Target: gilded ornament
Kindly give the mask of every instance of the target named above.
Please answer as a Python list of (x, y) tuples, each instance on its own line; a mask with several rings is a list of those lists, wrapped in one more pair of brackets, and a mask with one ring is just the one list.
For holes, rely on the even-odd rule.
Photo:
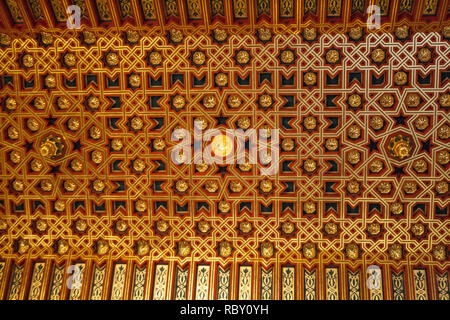
[(247, 64), (250, 60), (250, 56), (247, 50), (241, 50), (237, 52), (236, 57), (236, 61), (240, 64)]
[(415, 107), (419, 106), (420, 102), (420, 98), (419, 94), (415, 93), (409, 93), (406, 97), (406, 105), (409, 107), (415, 108)]
[(206, 60), (206, 56), (204, 52), (200, 51), (195, 51), (192, 56), (192, 60), (194, 64), (198, 65), (196, 66), (202, 65), (204, 64)]
[(30, 119), (27, 119), (26, 125), (29, 130), (34, 132), (38, 131), (40, 126), (39, 127), (39, 123), (36, 119), (32, 118), (28, 118)]
[(140, 212), (144, 212), (147, 208), (147, 204), (146, 201), (142, 200), (137, 200), (135, 204), (135, 207), (136, 211)]
[(307, 28), (303, 29), (303, 35), (304, 39), (308, 41), (312, 41), (316, 39), (317, 33), (315, 28), (311, 27), (312, 28)]
[(179, 30), (172, 29), (171, 31), (170, 29), (170, 38), (172, 42), (177, 43), (181, 42), (183, 39), (183, 35), (181, 31)]
[(127, 32), (126, 30), (126, 37), (128, 41), (129, 42), (133, 44), (138, 42), (139, 40), (139, 35), (137, 31), (132, 30), (128, 30)]
[(11, 42), (11, 37), (9, 35), (2, 33), (0, 33), (0, 45), (5, 46), (9, 46)]
[(20, 153), (14, 150), (10, 152), (9, 157), (12, 163), (16, 164), (20, 163), (20, 162), (22, 158)]
[(96, 37), (92, 32), (88, 31), (84, 31), (83, 34), (83, 39), (86, 44), (92, 44), (96, 41)]
[(265, 42), (270, 40), (272, 36), (272, 33), (270, 29), (266, 28), (262, 28), (258, 29), (258, 36), (261, 41)]
[(450, 107), (450, 94), (445, 94), (447, 93), (443, 94), (442, 94), (439, 99), (439, 102), (442, 107)]
[(414, 126), (415, 124), (416, 129), (420, 130), (424, 130), (429, 127), (429, 118), (426, 116), (418, 116), (414, 122)]
[(211, 94), (210, 94), (203, 96), (203, 104), (206, 108), (210, 109), (215, 107), (217, 102), (215, 96)]
[(19, 239), (17, 245), (18, 243), (18, 247), (17, 252), (20, 254), (25, 254), (29, 249), (30, 248), (29, 241), (24, 239)]
[(261, 243), (260, 250), (262, 257), (266, 258), (270, 258), (273, 256), (274, 252), (274, 248), (272, 243), (268, 241), (263, 241), (265, 242)]
[(34, 66), (35, 60), (34, 62), (34, 57), (30, 54), (25, 54), (22, 58), (22, 63), (26, 68), (30, 68)]
[(130, 122), (131, 128), (135, 130), (141, 130), (143, 128), (144, 122), (142, 118), (138, 117), (133, 117)]
[(246, 162), (244, 163), (242, 163), (238, 165), (239, 169), (242, 171), (247, 172), (251, 170), (252, 169), (252, 165), (250, 163)]
[(64, 96), (60, 96), (62, 97), (58, 97), (57, 102), (57, 106), (61, 109), (66, 109), (70, 107), (70, 100)]
[(33, 104), (35, 108), (39, 110), (43, 110), (46, 106), (47, 104), (45, 100), (44, 99), (44, 98), (38, 96), (38, 97), (35, 98)]
[(44, 80), (45, 86), (48, 88), (55, 88), (56, 86), (56, 77), (53, 75), (47, 75)]
[(351, 194), (355, 194), (359, 193), (360, 189), (360, 184), (356, 181), (350, 181), (347, 185), (347, 191)]
[(119, 61), (119, 56), (114, 52), (108, 52), (106, 56), (106, 62), (108, 66), (113, 67), (118, 65)]
[(220, 201), (218, 205), (218, 208), (221, 213), (228, 213), (230, 211), (231, 207), (231, 206), (230, 202), (226, 201)]
[(200, 221), (199, 221), (197, 225), (198, 230), (202, 233), (208, 233), (210, 231), (211, 227), (210, 223), (204, 220)]
[(417, 183), (413, 182), (406, 182), (403, 187), (404, 192), (408, 194), (412, 194), (416, 192), (417, 190)]
[(443, 29), (443, 33), (442, 31), (444, 37), (446, 38), (450, 38), (450, 25), (447, 25), (449, 26), (445, 26)]
[(45, 232), (47, 230), (48, 226), (47, 222), (46, 221), (42, 219), (38, 219), (36, 222), (36, 229), (40, 232)]
[(98, 255), (106, 255), (109, 250), (109, 245), (105, 240), (101, 239), (96, 242), (97, 251), (96, 249), (96, 251)]
[(432, 55), (431, 51), (427, 48), (421, 48), (418, 52), (418, 60), (421, 62), (425, 63), (430, 61), (432, 57)]
[(50, 45), (53, 43), (53, 39), (54, 40), (52, 35), (48, 33), (44, 32), (42, 32), (41, 35), (41, 40), (44, 45)]
[(87, 228), (87, 224), (85, 220), (77, 220), (75, 223), (75, 229), (79, 232), (85, 232)]
[(389, 182), (382, 182), (378, 185), (377, 189), (380, 193), (385, 194), (387, 194), (391, 192), (392, 190), (392, 184)]
[(228, 106), (232, 108), (237, 108), (241, 106), (242, 102), (241, 98), (237, 95), (233, 94), (228, 97), (227, 102)]
[(232, 253), (232, 246), (231, 242), (227, 241), (221, 241), (219, 244), (219, 255), (224, 258), (225, 258), (229, 257)]
[(327, 150), (334, 151), (338, 149), (339, 143), (337, 139), (335, 138), (330, 138), (325, 140), (325, 146)]
[(231, 181), (229, 187), (230, 185), (230, 190), (237, 193), (242, 191), (243, 190), (243, 186), (240, 181)]
[(411, 228), (411, 232), (412, 232), (414, 236), (419, 237), (423, 235), (424, 235), (425, 231), (425, 226), (421, 223), (415, 223)]
[(145, 162), (141, 159), (135, 159), (133, 162), (133, 169), (138, 172), (142, 172), (145, 168)]
[(149, 60), (150, 62), (153, 66), (157, 66), (161, 64), (163, 58), (160, 52), (156, 51), (152, 51), (149, 56)]
[(388, 150), (391, 156), (393, 156), (393, 157), (401, 160), (410, 156), (411, 155), (412, 147), (411, 141), (409, 137), (407, 137), (400, 135), (396, 135), (390, 139), (390, 141), (388, 145)]
[(233, 139), (228, 136), (224, 134), (220, 134), (222, 135), (218, 135), (213, 138), (211, 144), (211, 148), (215, 155), (221, 157), (226, 157), (232, 153), (234, 147), (234, 143)]
[(8, 226), (7, 221), (3, 219), (0, 219), (0, 231), (4, 231), (7, 230)]
[(226, 86), (228, 82), (228, 77), (225, 73), (219, 72), (219, 73), (215, 75), (215, 81), (216, 85), (221, 86)]
[(338, 62), (340, 58), (340, 56), (339, 51), (335, 50), (336, 49), (330, 49), (332, 50), (328, 50), (326, 54), (326, 61), (331, 64), (334, 64)]
[(304, 83), (309, 86), (317, 84), (316, 83), (317, 79), (317, 75), (315, 73), (311, 72), (308, 72), (304, 74)]
[(437, 193), (440, 194), (447, 194), (448, 192), (448, 183), (444, 181), (441, 181), (436, 184), (436, 188), (435, 188)]
[(304, 257), (305, 257), (308, 259), (312, 259), (316, 257), (316, 246), (312, 243), (308, 243), (304, 244), (302, 249)]
[(196, 170), (199, 172), (205, 172), (208, 168), (209, 167), (208, 164), (203, 161), (202, 162), (195, 165)]
[(225, 41), (227, 37), (227, 32), (225, 30), (219, 29), (215, 29), (213, 32), (214, 37), (216, 41), (221, 42)]
[(178, 250), (178, 255), (181, 257), (185, 257), (189, 255), (191, 251), (191, 247), (189, 242), (182, 240), (183, 241), (179, 241), (178, 244), (177, 248)]
[(349, 96), (348, 100), (349, 106), (353, 108), (357, 108), (361, 106), (362, 102), (362, 97), (359, 95), (357, 94), (353, 94)]
[(64, 180), (63, 186), (65, 190), (69, 192), (73, 192), (76, 188), (76, 185), (73, 180), (66, 180), (65, 182)]
[(189, 187), (187, 182), (182, 180), (178, 180), (175, 185), (177, 191), (182, 192), (186, 192), (188, 188)]
[(345, 249), (346, 256), (350, 259), (357, 259), (359, 256), (359, 248), (357, 244), (351, 243), (352, 244), (348, 244)]
[(317, 125), (317, 121), (315, 117), (311, 116), (308, 116), (304, 118), (303, 122), (304, 126), (307, 130), (311, 130), (315, 129)]
[(290, 64), (294, 62), (295, 56), (293, 51), (289, 50), (283, 50), (281, 53), (280, 58), (282, 63), (286, 64)]
[(213, 180), (210, 180), (205, 183), (205, 189), (209, 192), (213, 193), (217, 191), (219, 187), (217, 182)]
[(140, 86), (141, 84), (141, 80), (140, 76), (136, 74), (131, 74), (129, 78), (129, 85), (134, 88), (136, 88)]
[(164, 150), (164, 149), (166, 145), (165, 141), (163, 139), (159, 138), (156, 138), (158, 139), (153, 140), (153, 148), (158, 151), (160, 151)]
[(144, 240), (138, 240), (137, 243), (137, 254), (138, 256), (142, 256), (147, 255), (150, 251), (150, 246), (148, 242)]
[(382, 95), (380, 99), (380, 104), (385, 108), (391, 108), (394, 104), (394, 97), (393, 95), (389, 93), (386, 93)]
[(67, 240), (64, 239), (60, 239), (57, 243), (57, 253), (60, 255), (62, 255), (68, 252), (69, 248), (69, 244)]
[(98, 109), (100, 105), (100, 101), (98, 97), (94, 96), (90, 96), (88, 99), (88, 104), (89, 108), (94, 109)]
[(40, 184), (40, 187), (43, 191), (48, 192), (52, 191), (53, 188), (53, 184), (51, 180), (45, 179), (47, 180), (42, 180)]
[(269, 125), (265, 124), (259, 128), (259, 133), (260, 137), (264, 138), (266, 139), (271, 137), (272, 128)]
[(117, 232), (125, 232), (127, 230), (128, 226), (127, 222), (123, 220), (118, 220), (115, 225), (115, 228)]
[(403, 40), (407, 38), (409, 34), (409, 27), (405, 25), (406, 26), (401, 26), (396, 28), (395, 30), (395, 34), (397, 38)]
[(17, 128), (12, 126), (10, 126), (9, 128), (8, 126), (7, 133), (8, 137), (13, 140), (17, 140), (19, 137), (19, 132)]
[(394, 83), (397, 85), (401, 86), (406, 84), (408, 79), (407, 73), (403, 71), (399, 71), (394, 74)]
[(248, 233), (251, 232), (252, 228), (252, 224), (250, 222), (246, 221), (241, 221), (239, 224), (239, 230), (244, 233)]
[(295, 228), (295, 224), (289, 221), (286, 221), (281, 224), (281, 230), (286, 234), (290, 234), (294, 232)]
[(282, 140), (281, 146), (283, 150), (288, 152), (293, 150), (295, 146), (295, 143), (293, 139), (291, 138), (287, 138)]
[(177, 138), (175, 139), (179, 140), (183, 139), (186, 135), (187, 134), (185, 129), (184, 129), (180, 126), (175, 126), (173, 130), (172, 137)]
[(381, 225), (379, 223), (375, 222), (369, 224), (367, 230), (370, 235), (375, 236), (379, 234), (380, 234), (381, 230)]
[(347, 154), (347, 160), (350, 164), (355, 165), (359, 163), (361, 159), (361, 156), (359, 151), (353, 150)]
[(91, 154), (91, 160), (96, 164), (100, 164), (103, 160), (103, 156), (102, 152), (98, 150), (94, 150)]
[(336, 223), (332, 222), (329, 222), (325, 224), (324, 228), (325, 232), (329, 235), (333, 235), (337, 234), (338, 230), (338, 225)]
[(260, 190), (265, 193), (271, 192), (273, 188), (273, 184), (272, 181), (265, 179), (261, 181), (259, 185)]
[(377, 63), (380, 63), (384, 61), (385, 57), (386, 57), (385, 52), (383, 49), (378, 48), (374, 50), (373, 49), (371, 56), (372, 60)]
[(251, 124), (251, 122), (250, 118), (246, 116), (243, 116), (238, 119), (238, 123), (237, 123), (240, 128), (245, 130), (249, 128)]
[(373, 116), (371, 117), (370, 118), (369, 123), (372, 129), (377, 130), (378, 130), (382, 129), (384, 125), (384, 121), (382, 117), (380, 116)]
[(89, 130), (89, 135), (92, 139), (97, 140), (101, 138), (101, 136), (102, 132), (100, 128), (96, 126), (92, 126)]
[(123, 143), (122, 139), (118, 138), (115, 138), (111, 140), (110, 144), (113, 151), (118, 151), (122, 150), (123, 146)]
[(441, 244), (434, 246), (432, 253), (433, 253), (433, 256), (436, 260), (441, 261), (445, 260), (447, 255), (446, 251), (447, 251), (445, 246)]
[(402, 214), (403, 212), (403, 205), (401, 203), (397, 202), (392, 204), (390, 210), (392, 214), (397, 215)]
[(93, 181), (92, 186), (94, 190), (98, 192), (102, 192), (104, 190), (105, 186), (105, 185), (104, 181), (97, 179)]
[(316, 161), (311, 159), (308, 159), (303, 162), (303, 168), (305, 171), (310, 173), (315, 171), (317, 167), (317, 165)]
[(5, 101), (5, 106), (7, 110), (12, 111), (17, 109), (17, 102), (14, 98), (10, 97), (8, 97)]
[(65, 65), (69, 67), (73, 67), (76, 63), (76, 56), (72, 53), (68, 53), (64, 55), (64, 61)]
[(438, 129), (438, 134), (439, 138), (445, 140), (449, 138), (450, 138), (450, 127), (446, 124), (445, 124)]
[(415, 171), (419, 173), (423, 173), (427, 171), (428, 167), (428, 165), (426, 161), (422, 159), (418, 159), (420, 160), (416, 160), (413, 164), (413, 167)]
[(66, 205), (64, 201), (60, 199), (59, 199), (54, 202), (54, 210), (58, 212), (61, 212), (65, 210)]
[(349, 126), (347, 130), (347, 136), (352, 139), (356, 139), (360, 138), (361, 134), (361, 130), (362, 130), (360, 126), (355, 124)]
[(259, 103), (261, 107), (266, 108), (270, 107), (272, 104), (273, 103), (272, 96), (271, 96), (267, 94), (262, 94), (264, 95), (259, 96)]
[(207, 120), (203, 117), (196, 117), (194, 120), (194, 126), (199, 130), (205, 130), (208, 126), (208, 124)]
[(363, 32), (362, 28), (358, 26), (359, 27), (354, 27), (350, 29), (349, 33), (349, 37), (353, 40), (357, 40), (361, 38), (363, 36)]
[(437, 156), (437, 160), (439, 164), (444, 165), (448, 164), (450, 161), (450, 153), (446, 150), (442, 150), (438, 152)]
[(159, 232), (164, 233), (168, 231), (169, 227), (169, 225), (167, 221), (162, 220), (158, 220), (156, 223), (156, 228)]
[(394, 244), (389, 247), (389, 253), (390, 257), (394, 260), (398, 260), (402, 259), (403, 251), (402, 246), (398, 244)]
[(311, 214), (316, 212), (316, 203), (310, 200), (307, 200), (303, 205), (303, 211), (308, 214)]
[(32, 171), (37, 172), (41, 171), (44, 166), (44, 165), (41, 160), (37, 159), (32, 159), (30, 163), (30, 167)]
[(185, 106), (186, 102), (185, 98), (181, 95), (177, 95), (173, 97), (172, 104), (173, 107), (178, 110), (183, 108)]

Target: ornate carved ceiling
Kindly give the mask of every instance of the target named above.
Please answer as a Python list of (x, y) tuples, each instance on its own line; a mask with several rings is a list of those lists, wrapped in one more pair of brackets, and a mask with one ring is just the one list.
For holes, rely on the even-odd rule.
[[(262, 1), (227, 0), (55, 1), (1, 1), (0, 68), (0, 299), (449, 299), (449, 181), (450, 31), (447, 1)], [(170, 158), (176, 144), (171, 135), (193, 134), (196, 125), (205, 129), (280, 130), (278, 172), (266, 176), (261, 174), (266, 164), (177, 164)], [(376, 3), (382, 10), (381, 29), (370, 32), (364, 27), (366, 7)], [(67, 30), (65, 7), (75, 3), (82, 8), (82, 30)], [(273, 130), (266, 140), (276, 141)], [(70, 276), (75, 287), (65, 286)]]

